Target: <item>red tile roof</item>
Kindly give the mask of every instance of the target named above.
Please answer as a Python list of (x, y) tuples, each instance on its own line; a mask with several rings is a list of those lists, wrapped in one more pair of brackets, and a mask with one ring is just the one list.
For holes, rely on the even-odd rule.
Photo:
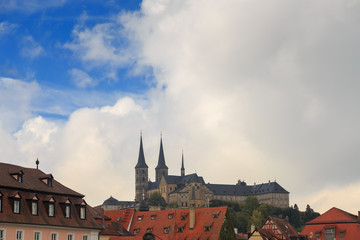
[[(134, 239), (141, 239), (144, 234), (151, 229), (151, 232), (162, 239), (219, 239), (220, 232), (224, 221), (227, 210), (227, 207), (218, 207), (214, 208), (207, 208), (195, 209), (195, 225), (192, 231), (189, 226), (190, 222), (190, 216), (189, 209), (164, 210), (158, 211), (135, 212), (132, 222), (131, 221), (130, 233), (133, 233), (137, 231), (136, 235)], [(124, 237), (113, 237), (109, 240), (124, 240)], [(122, 209), (117, 211), (112, 211), (114, 218), (119, 217), (114, 213), (123, 211)], [(165, 233), (165, 229), (168, 229), (168, 233)], [(173, 217), (169, 217), (170, 214)]]
[(344, 232), (344, 238), (341, 238), (343, 240), (351, 240), (358, 239), (360, 235), (360, 222), (357, 216), (337, 208), (333, 207), (323, 214), (316, 218), (311, 221), (307, 222), (304, 228), (301, 233), (303, 235), (307, 235), (310, 240), (316, 239), (316, 233), (319, 233), (321, 239), (324, 239), (325, 229), (328, 228), (335, 228), (335, 238), (340, 239), (340, 232)]
[(295, 229), (293, 227), (287, 220), (274, 217), (268, 217), (261, 229), (257, 229), (261, 236), (263, 236), (271, 240), (274, 239), (285, 239), (290, 240), (291, 237), (299, 237), (299, 235)]

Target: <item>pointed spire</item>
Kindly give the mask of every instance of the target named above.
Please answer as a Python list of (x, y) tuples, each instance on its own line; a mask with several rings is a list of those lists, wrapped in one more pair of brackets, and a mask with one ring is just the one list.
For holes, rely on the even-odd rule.
[(38, 169), (39, 161), (37, 157), (36, 164), (36, 169)]
[(181, 176), (185, 176), (184, 160), (184, 154), (182, 150), (182, 163), (181, 172)]
[(142, 132), (141, 130), (140, 137), (140, 146), (138, 159), (137, 166), (136, 164), (135, 168), (148, 168), (148, 167), (145, 161), (144, 153), (143, 149), (142, 136)]
[(162, 135), (161, 133), (160, 146), (160, 151), (159, 153), (158, 164), (155, 169), (168, 169), (168, 167), (166, 166), (164, 154), (162, 140)]

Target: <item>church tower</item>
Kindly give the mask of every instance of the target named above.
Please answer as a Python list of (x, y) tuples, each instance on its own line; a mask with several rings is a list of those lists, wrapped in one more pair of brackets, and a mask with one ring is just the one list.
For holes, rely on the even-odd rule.
[(156, 181), (160, 181), (163, 175), (164, 176), (168, 176), (168, 168), (165, 163), (165, 159), (163, 149), (162, 141), (162, 137), (161, 135), (160, 144), (160, 150), (159, 155), (158, 164), (155, 169), (156, 177)]
[(143, 193), (147, 191), (148, 187), (148, 167), (145, 161), (142, 140), (142, 135), (141, 133), (140, 140), (140, 145), (138, 161), (136, 166), (135, 167), (135, 192), (136, 190), (135, 197), (135, 201), (140, 202), (143, 200)]
[(182, 163), (181, 172), (181, 176), (184, 177), (185, 175), (184, 160), (184, 155), (182, 151)]

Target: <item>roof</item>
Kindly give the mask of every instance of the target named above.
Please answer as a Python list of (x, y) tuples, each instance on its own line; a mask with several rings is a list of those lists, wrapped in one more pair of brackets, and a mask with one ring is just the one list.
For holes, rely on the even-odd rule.
[(276, 182), (268, 182), (270, 183), (265, 183), (254, 185), (236, 184), (232, 185), (222, 184), (206, 184), (207, 187), (216, 195), (227, 195), (248, 196), (269, 193), (290, 193), (287, 191)]
[[(52, 186), (49, 186), (40, 180), (53, 175), (48, 175), (38, 169), (31, 168), (27, 168), (20, 166), (4, 163), (0, 163), (0, 187), (11, 189), (25, 190), (29, 191), (33, 191), (52, 194), (56, 194), (74, 196), (83, 198), (83, 195), (71, 189), (66, 187), (54, 179), (52, 181)], [(15, 180), (12, 174), (19, 173), (22, 171), (23, 175), (23, 181), (19, 182)]]
[[(142, 239), (142, 236), (148, 231), (150, 231), (162, 239), (219, 239), (220, 232), (224, 221), (227, 210), (227, 207), (218, 207), (214, 208), (208, 208), (194, 209), (195, 213), (195, 225), (192, 231), (189, 227), (190, 209), (163, 210), (159, 211), (135, 212), (129, 232), (132, 233), (137, 232), (135, 239)], [(110, 239), (116, 240), (119, 239), (123, 240), (123, 237), (114, 237)], [(205, 227), (209, 227), (209, 231), (205, 231)], [(168, 229), (168, 233), (164, 233), (164, 229)], [(180, 227), (183, 232), (177, 232)]]
[(335, 207), (333, 207), (323, 214), (316, 218), (306, 223), (308, 225), (315, 224), (319, 224), (338, 223), (357, 223), (358, 221), (358, 216), (352, 214), (342, 210)]
[(165, 163), (164, 151), (163, 150), (162, 138), (161, 137), (160, 144), (160, 149), (158, 161), (158, 164), (155, 169), (168, 169), (168, 168)]
[[(93, 215), (93, 209), (85, 203), (82, 195), (66, 187), (53, 179), (52, 186), (49, 186), (41, 180), (45, 176), (50, 176), (37, 169), (26, 168), (10, 164), (0, 163), (0, 191), (2, 198), (2, 211), (0, 214), (0, 223), (25, 224), (30, 224), (65, 227), (93, 229), (101, 229), (101, 227), (96, 221)], [(20, 206), (19, 213), (14, 213), (13, 208), (13, 202), (15, 198), (19, 199)], [(48, 208), (49, 202), (54, 202), (54, 217), (48, 216)], [(32, 214), (31, 209), (31, 203), (33, 200), (38, 203), (37, 214)], [(86, 214), (85, 219), (80, 219), (80, 206), (85, 206)], [(65, 211), (65, 203), (69, 203), (70, 209), (70, 217), (66, 218), (64, 213)], [(23, 174), (23, 182), (18, 182), (12, 175)]]
[[(167, 184), (175, 184), (181, 187), (176, 190), (177, 191), (183, 188), (180, 186), (185, 186), (186, 183), (198, 182), (204, 184), (205, 186), (205, 182), (203, 178), (204, 177), (200, 177), (195, 173), (187, 175), (183, 176), (169, 175), (165, 176), (164, 174), (165, 182), (166, 180)], [(160, 181), (155, 181), (157, 182), (149, 182), (148, 189), (148, 190), (157, 189), (159, 188), (159, 185)]]
[(316, 238), (316, 233), (320, 233), (321, 236), (325, 236), (324, 235), (325, 228), (335, 228), (335, 239), (341, 238), (339, 236), (340, 231), (345, 233), (343, 240), (350, 240), (357, 239), (360, 235), (360, 225), (359, 227), (360, 220), (357, 216), (337, 208), (333, 207), (323, 214), (316, 218), (306, 223), (304, 228), (301, 233), (302, 235), (306, 235), (310, 238), (308, 239), (311, 240)]
[(117, 221), (121, 220), (122, 225), (124, 229), (129, 229), (129, 226), (134, 214), (135, 210), (136, 209), (126, 209), (122, 210), (114, 210), (106, 211), (105, 213), (105, 217), (109, 218), (112, 221)]
[(136, 164), (135, 168), (148, 168), (148, 167), (145, 161), (145, 158), (143, 149), (142, 136), (140, 136), (140, 146), (138, 159), (137, 166)]

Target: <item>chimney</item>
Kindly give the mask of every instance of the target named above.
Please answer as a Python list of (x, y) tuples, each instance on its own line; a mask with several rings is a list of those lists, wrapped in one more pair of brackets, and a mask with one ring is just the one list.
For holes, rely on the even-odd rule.
[(238, 233), (238, 228), (234, 228), (234, 231), (237, 236)]
[(255, 230), (255, 225), (253, 223), (251, 226), (251, 232), (252, 234)]
[(189, 220), (189, 226), (190, 230), (193, 230), (195, 225), (195, 208), (193, 204), (192, 204), (189, 209), (189, 216), (190, 214), (189, 218), (190, 222)]

